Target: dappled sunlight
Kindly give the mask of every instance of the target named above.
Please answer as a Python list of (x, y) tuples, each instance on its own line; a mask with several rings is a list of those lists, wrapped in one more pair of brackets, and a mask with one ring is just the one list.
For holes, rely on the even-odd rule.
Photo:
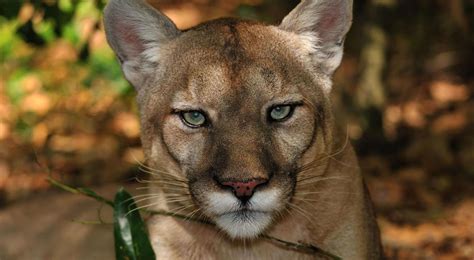
[(432, 83), (430, 87), (430, 91), (431, 95), (436, 102), (441, 106), (443, 105), (447, 105), (451, 103), (462, 102), (468, 100), (470, 97), (470, 90), (467, 85), (463, 84), (456, 84), (451, 82), (445, 81), (440, 80)]

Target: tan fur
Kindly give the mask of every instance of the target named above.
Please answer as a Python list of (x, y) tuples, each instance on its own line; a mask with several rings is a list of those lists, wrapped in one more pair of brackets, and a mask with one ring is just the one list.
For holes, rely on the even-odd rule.
[[(325, 16), (319, 16), (320, 26), (328, 24), (331, 34), (320, 30), (315, 35), (302, 33), (305, 28), (291, 29), (307, 16), (303, 8), (297, 9), (278, 27), (234, 19), (222, 19), (209, 22), (183, 32), (175, 31), (170, 21), (157, 12), (144, 20), (155, 20), (166, 28), (167, 40), (160, 38), (155, 41), (148, 36), (140, 46), (140, 33), (147, 29), (143, 24), (135, 36), (132, 27), (124, 33), (115, 13), (124, 1), (116, 0), (106, 11), (105, 20), (108, 39), (120, 59), (126, 76), (137, 89), (141, 116), (142, 141), (147, 161), (154, 178), (150, 190), (152, 208), (171, 211), (216, 222), (220, 228), (176, 219), (171, 217), (155, 217), (149, 221), (150, 234), (158, 259), (313, 259), (313, 256), (285, 249), (264, 241), (257, 236), (264, 233), (284, 240), (313, 244), (345, 259), (377, 259), (381, 257), (379, 235), (369, 198), (359, 171), (355, 155), (343, 132), (336, 129), (329, 99), (332, 72), (340, 62), (343, 38), (349, 27), (351, 3), (340, 0), (327, 5), (325, 0), (302, 2), (317, 9), (341, 10), (343, 19), (327, 22)], [(232, 192), (219, 184), (224, 180), (245, 181), (251, 179), (264, 180), (268, 182), (257, 188), (251, 202), (257, 205), (262, 214), (250, 210), (248, 221), (238, 213), (231, 215), (243, 222), (241, 226), (227, 221), (219, 211), (232, 201)], [(177, 111), (198, 109), (205, 112), (211, 124), (200, 128), (190, 128), (183, 123)], [(292, 117), (281, 123), (268, 122), (267, 115), (270, 106), (298, 102)], [(143, 3), (137, 8), (150, 12)], [(129, 41), (131, 35), (138, 38)]]

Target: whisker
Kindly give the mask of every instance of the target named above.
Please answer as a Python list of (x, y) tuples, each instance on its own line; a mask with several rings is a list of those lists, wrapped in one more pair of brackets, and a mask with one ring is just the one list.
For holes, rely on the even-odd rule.
[(153, 171), (144, 169), (139, 167), (139, 171), (140, 169), (141, 171), (149, 174), (156, 177), (157, 178), (159, 178), (168, 180), (183, 183), (187, 183), (186, 179), (173, 175), (173, 174), (162, 171), (156, 171), (158, 170)]
[(132, 213), (139, 210), (150, 207), (151, 206), (157, 205), (161, 202), (156, 202), (152, 203), (136, 207), (137, 208), (128, 211), (125, 215), (126, 216), (127, 216)]
[(183, 193), (188, 192), (188, 189), (182, 188), (165, 187), (161, 187), (165, 193), (174, 192), (179, 193)]
[(163, 174), (170, 177), (179, 179), (183, 179), (182, 177), (178, 176), (176, 172), (170, 172), (158, 169), (155, 169), (148, 166), (142, 166), (138, 168), (141, 170), (150, 173), (153, 175), (158, 175), (158, 173)]
[(324, 194), (328, 193), (335, 194), (355, 194), (357, 193), (349, 192), (337, 192), (329, 191), (325, 191), (323, 192), (296, 192), (295, 196), (293, 196), (293, 198), (297, 198), (299, 195), (303, 195), (320, 194)]
[(190, 208), (195, 207), (195, 205), (194, 204), (191, 204), (183, 206), (176, 208), (172, 209), (172, 213), (177, 214), (178, 214), (183, 211)]
[(313, 169), (322, 165), (322, 163), (326, 160), (330, 158), (329, 156), (318, 156), (312, 161), (302, 166), (297, 169), (297, 173), (305, 172), (311, 169)]
[(309, 205), (313, 210), (318, 211), (319, 209), (315, 207), (312, 203), (307, 200), (295, 198), (291, 198), (296, 201), (300, 201), (305, 203)]
[[(161, 202), (153, 202), (155, 203), (151, 203), (144, 205), (140, 206), (127, 212), (125, 216), (126, 216), (131, 213), (135, 211), (140, 210), (146, 208), (148, 208), (155, 205), (157, 205)], [(190, 207), (195, 205), (193, 204), (189, 204), (185, 206), (182, 206), (184, 207)], [(178, 207), (178, 208), (182, 208), (183, 207)], [(176, 213), (178, 212), (174, 212), (172, 213)]]
[(344, 152), (350, 142), (349, 141), (349, 134), (347, 129), (346, 132), (346, 136), (345, 141), (341, 148), (338, 150), (331, 154), (324, 154), (322, 155), (324, 156), (315, 158), (316, 159), (298, 168), (297, 172), (301, 172), (308, 169), (309, 168), (313, 168), (315, 163), (318, 163), (328, 159), (334, 159), (337, 161), (334, 157)]
[(137, 160), (136, 161), (140, 167), (142, 170), (142, 168), (145, 169), (152, 171), (158, 170), (159, 169), (155, 169), (149, 166), (148, 166), (142, 162), (141, 162)]
[(135, 200), (136, 203), (137, 199), (140, 199), (146, 197), (150, 198), (153, 197), (158, 197), (162, 195), (160, 194), (140, 194), (142, 195), (138, 195), (132, 196), (132, 198), (125, 200), (127, 201), (132, 199)]
[(312, 202), (315, 202), (322, 203), (329, 206), (335, 205), (339, 204), (337, 203), (332, 201), (320, 200), (309, 200), (298, 198), (293, 198), (295, 202), (296, 201), (302, 202), (306, 203), (311, 206), (314, 210), (318, 210)]
[[(175, 192), (163, 192), (162, 194), (160, 193), (155, 193), (157, 196), (162, 195), (167, 197), (173, 195), (181, 196), (185, 195), (192, 196), (190, 195), (192, 194), (188, 193), (188, 189), (174, 189), (172, 190)], [(149, 187), (139, 187), (135, 189), (139, 189), (141, 190), (145, 189), (149, 189)], [(167, 191), (171, 191), (172, 189), (168, 188), (165, 188), (161, 187)]]
[(302, 216), (308, 220), (309, 222), (313, 222), (312, 221), (307, 212), (295, 204), (290, 202), (290, 203), (287, 204), (293, 209), (300, 213), (301, 215)]
[(134, 195), (130, 198), (123, 201), (122, 203), (128, 202), (132, 200), (136, 200), (136, 199), (141, 197), (150, 196), (150, 194), (141, 194), (137, 195)]
[(154, 169), (150, 167), (146, 166), (140, 166), (139, 169), (140, 170), (144, 172), (155, 176), (164, 177), (166, 176), (174, 180), (179, 180), (185, 182), (186, 182), (186, 179), (177, 175), (176, 173), (172, 173), (165, 171), (160, 170), (158, 169)]
[[(323, 181), (330, 180), (346, 181), (350, 181), (350, 178), (346, 177), (342, 177), (336, 176), (327, 177), (313, 176), (314, 177), (309, 177), (303, 180), (297, 180), (297, 185), (307, 185), (312, 184)], [(320, 177), (319, 179), (317, 178)], [(310, 180), (312, 181), (309, 181)]]
[(182, 196), (193, 196), (189, 193), (188, 193), (180, 192), (182, 193), (174, 192), (172, 193), (167, 193), (163, 194), (165, 195), (165, 197)]
[(198, 208), (196, 209), (189, 214), (185, 216), (187, 217), (184, 219), (188, 220), (192, 219), (195, 214), (200, 211), (200, 208)]
[(166, 181), (154, 179), (155, 180), (144, 180), (137, 178), (135, 178), (138, 183), (147, 184), (165, 184), (167, 185), (179, 187), (188, 188), (188, 186), (186, 185), (184, 185), (173, 182)]
[(135, 201), (137, 204), (143, 201), (151, 200), (152, 199), (157, 197), (159, 196), (150, 196), (152, 197), (148, 197), (142, 198), (140, 199)]
[[(163, 192), (164, 194), (163, 195), (174, 194), (178, 194), (191, 195), (187, 192), (189, 191), (188, 187), (184, 188), (185, 187), (174, 187), (176, 188), (163, 186), (159, 188), (161, 188), (164, 192)], [(149, 189), (149, 187), (139, 187), (135, 189), (138, 189), (140, 190)], [(157, 193), (155, 194), (160, 195), (162, 195), (163, 194)], [(171, 191), (173, 192), (170, 192)]]
[(319, 175), (315, 175), (305, 174), (307, 175), (302, 175), (298, 176), (298, 180), (297, 178), (296, 182), (300, 182), (315, 178), (322, 177), (320, 178), (324, 178), (324, 174)]
[(141, 197), (145, 196), (149, 196), (145, 194), (143, 195), (138, 195), (132, 196), (132, 197), (120, 202), (120, 205), (122, 205), (128, 202), (133, 200), (136, 204), (138, 202), (136, 201), (140, 201), (135, 199)]
[(184, 198), (178, 199), (178, 198), (176, 199), (166, 200), (167, 203), (183, 202), (188, 202), (191, 200), (188, 198)]
[(166, 181), (170, 182), (175, 183), (186, 185), (188, 185), (188, 181), (186, 179), (176, 178), (171, 177), (169, 176), (157, 175), (150, 180), (154, 181), (152, 180), (161, 181)]
[(339, 160), (335, 158), (331, 158), (331, 160), (336, 161), (334, 162), (338, 163), (343, 166), (349, 168), (357, 169), (359, 168), (357, 164), (349, 164)]

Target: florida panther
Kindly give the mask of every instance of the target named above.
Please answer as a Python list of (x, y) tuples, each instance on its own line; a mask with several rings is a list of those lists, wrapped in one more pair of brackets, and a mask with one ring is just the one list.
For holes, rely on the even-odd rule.
[(304, 0), (276, 26), (232, 18), (218, 19), (203, 23), (187, 30), (179, 30), (171, 20), (142, 0), (109, 0), (104, 17), (107, 40), (117, 56), (125, 77), (136, 88), (142, 131), (141, 138), (147, 165), (154, 174), (149, 188), (152, 208), (172, 211), (207, 219), (216, 225), (208, 226), (158, 215), (149, 221), (149, 231), (158, 259), (311, 259), (315, 256), (286, 250), (261, 240), (261, 234), (267, 234), (290, 241), (314, 244), (345, 259), (381, 259), (379, 233), (369, 198), (353, 150), (335, 123), (330, 101), (333, 74), (342, 59), (344, 38), (352, 23), (352, 0)]

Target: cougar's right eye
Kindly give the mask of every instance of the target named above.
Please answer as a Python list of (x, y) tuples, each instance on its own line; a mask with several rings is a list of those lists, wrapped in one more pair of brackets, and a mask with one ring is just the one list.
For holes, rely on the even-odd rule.
[(207, 119), (205, 115), (200, 111), (195, 110), (193, 111), (180, 112), (180, 116), (183, 122), (188, 126), (194, 128), (202, 127), (203, 126), (207, 123)]

